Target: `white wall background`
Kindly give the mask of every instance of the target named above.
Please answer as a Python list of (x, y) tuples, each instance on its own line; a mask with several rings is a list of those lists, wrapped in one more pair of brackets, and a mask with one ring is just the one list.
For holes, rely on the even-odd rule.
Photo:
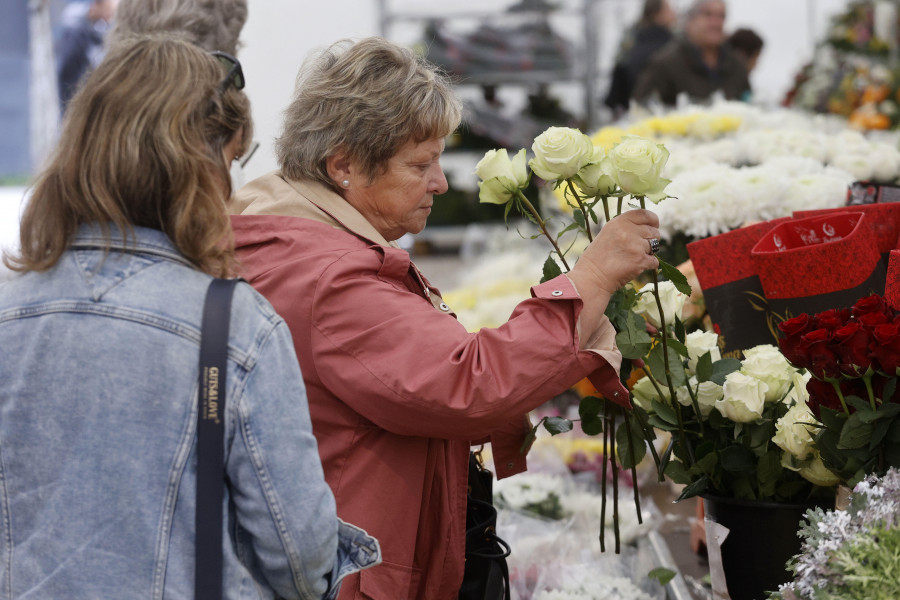
[[(380, 34), (378, 0), (330, 0), (323, 2), (277, 0), (249, 0), (249, 18), (242, 37), (244, 45), (240, 55), (248, 81), (247, 91), (253, 103), (257, 139), (262, 145), (248, 165), (245, 173), (247, 181), (276, 167), (271, 143), (280, 131), (281, 112), (289, 101), (298, 69), (309, 52), (343, 38), (355, 38)], [(776, 104), (789, 88), (795, 73), (811, 56), (815, 41), (823, 36), (831, 16), (845, 8), (850, 0), (729, 0), (726, 28), (751, 27), (763, 37), (766, 45), (752, 80), (756, 101), (768, 104)], [(643, 4), (642, 0), (598, 0), (601, 66), (608, 65), (619, 42), (620, 32), (634, 20)], [(441, 13), (449, 15), (463, 11), (502, 12), (517, 0), (455, 0), (451, 3), (439, 3), (432, 0), (383, 0), (391, 10), (427, 14)], [(404, 24), (391, 29), (389, 36), (404, 44), (414, 41), (414, 25)], [(581, 23), (570, 23), (558, 32), (577, 40)], [(581, 101), (576, 90), (568, 90), (568, 103), (578, 106)], [(685, 9), (692, 0), (670, 0), (677, 9)], [(575, 8), (581, 6), (581, 0), (562, 0), (563, 5)], [(607, 83), (603, 80), (598, 84), (601, 92), (605, 91)]]

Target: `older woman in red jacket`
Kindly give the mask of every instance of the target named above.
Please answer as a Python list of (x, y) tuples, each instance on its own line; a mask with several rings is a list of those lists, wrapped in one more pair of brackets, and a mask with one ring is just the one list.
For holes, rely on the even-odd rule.
[(527, 429), (525, 414), (588, 375), (609, 398), (627, 398), (616, 373), (622, 359), (615, 348), (613, 327), (602, 314), (613, 291), (658, 262), (648, 251), (648, 239), (659, 237), (656, 217), (648, 211), (631, 211), (607, 225), (569, 274), (536, 286), (503, 327), (470, 333), (453, 317), (452, 311), (394, 240), (424, 228), (435, 197), (448, 189), (439, 162), (445, 139), (460, 123), (460, 103), (445, 80), (411, 51), (372, 37), (351, 45), (336, 45), (305, 65), (277, 147), (281, 169), (251, 183), (239, 192), (231, 217), (244, 276), (271, 301), (290, 326), (307, 388), (311, 415), (327, 480), (335, 494), (339, 516), (363, 527), (382, 543), (384, 563), (344, 582), (341, 598), (448, 600), (456, 597), (463, 577), (467, 465), (470, 442), (490, 439), (499, 478), (527, 468), (519, 449)]

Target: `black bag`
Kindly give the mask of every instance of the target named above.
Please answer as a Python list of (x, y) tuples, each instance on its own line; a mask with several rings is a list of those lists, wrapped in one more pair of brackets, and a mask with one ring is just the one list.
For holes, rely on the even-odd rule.
[(510, 592), (508, 568), (506, 560), (511, 551), (509, 545), (496, 535), (497, 512), (492, 503), (492, 473), (483, 468), (480, 462), (480, 457), (470, 451), (469, 466), (465, 545), (465, 568), (463, 582), (458, 595), (459, 600), (510, 600)]

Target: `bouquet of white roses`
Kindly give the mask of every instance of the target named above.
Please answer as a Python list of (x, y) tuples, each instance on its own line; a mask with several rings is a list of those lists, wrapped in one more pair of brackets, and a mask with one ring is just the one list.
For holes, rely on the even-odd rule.
[(848, 510), (823, 511), (820, 507), (806, 512), (809, 523), (800, 530), (803, 541), (801, 553), (789, 565), (796, 578), (769, 597), (784, 600), (841, 600), (845, 599), (892, 600), (900, 597), (900, 497), (900, 472), (891, 467), (883, 478), (870, 476), (855, 486)]

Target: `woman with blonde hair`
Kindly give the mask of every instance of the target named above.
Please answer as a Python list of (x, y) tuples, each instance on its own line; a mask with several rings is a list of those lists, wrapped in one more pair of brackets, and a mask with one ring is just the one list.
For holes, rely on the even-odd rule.
[[(115, 46), (72, 100), (55, 154), (36, 182), (22, 220), (20, 253), (4, 259), (19, 274), (0, 286), (0, 497), (0, 588), (2, 597), (89, 599), (121, 597), (193, 598), (196, 485), (196, 434), (200, 327), (204, 296), (212, 278), (234, 273), (234, 257), (225, 203), (231, 192), (227, 165), (245, 146), (252, 127), (240, 64), (225, 55), (212, 55), (184, 41), (158, 36), (125, 40)], [(334, 499), (324, 480), (311, 430), (304, 386), (287, 327), (260, 295), (246, 284), (237, 285), (231, 311), (224, 420), (225, 457), (223, 579), (226, 599), (335, 597), (344, 575), (380, 560), (377, 542), (336, 518)]]
[(505, 325), (469, 334), (395, 240), (406, 234), (423, 230), (434, 200), (449, 187), (439, 164), (445, 138), (459, 125), (461, 106), (445, 78), (412, 52), (380, 38), (367, 38), (354, 44), (340, 43), (305, 63), (276, 148), (281, 169), (248, 184), (237, 194), (232, 222), (244, 276), (269, 299), (290, 326), (309, 395), (311, 415), (327, 480), (335, 494), (339, 515), (366, 528), (381, 541), (385, 562), (346, 581), (340, 598), (450, 600), (458, 597), (464, 574), (467, 471), (470, 444), (491, 441), (498, 476), (505, 477), (526, 469), (525, 457), (520, 451), (528, 428), (526, 413), (589, 375), (606, 397), (626, 402), (627, 394), (616, 373), (622, 359), (614, 345), (614, 329), (603, 313), (612, 293), (643, 270), (658, 266), (648, 240), (659, 237), (656, 217), (648, 211), (633, 210), (607, 224), (570, 273), (532, 288), (533, 299), (522, 302)]

